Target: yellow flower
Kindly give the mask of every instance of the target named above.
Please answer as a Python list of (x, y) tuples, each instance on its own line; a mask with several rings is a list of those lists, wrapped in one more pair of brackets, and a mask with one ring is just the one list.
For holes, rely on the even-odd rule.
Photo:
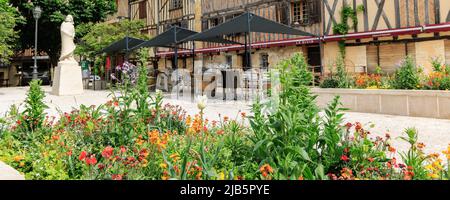
[(443, 168), (441, 164), (441, 160), (439, 159), (435, 161), (434, 161), (432, 165), (435, 169), (440, 171), (440, 170), (444, 169)]
[(142, 167), (144, 167), (148, 166), (148, 160), (144, 159), (141, 161)]
[(166, 163), (162, 163), (159, 165), (162, 169), (166, 169), (168, 165)]
[(25, 162), (20, 162), (19, 167), (24, 167), (25, 166)]
[(434, 171), (435, 170), (433, 166), (431, 165), (426, 165), (425, 168), (430, 171)]
[(15, 162), (19, 162), (24, 159), (22, 156), (15, 156), (14, 159)]
[(219, 180), (225, 180), (225, 175), (222, 171), (220, 174), (219, 172), (218, 179)]
[(429, 174), (427, 175), (433, 179), (438, 179), (440, 176), (438, 174), (432, 173), (433, 174)]

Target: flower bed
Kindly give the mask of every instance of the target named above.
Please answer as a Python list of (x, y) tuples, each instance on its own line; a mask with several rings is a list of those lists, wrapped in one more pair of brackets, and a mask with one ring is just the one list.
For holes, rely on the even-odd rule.
[(364, 89), (397, 89), (420, 90), (450, 90), (450, 66), (444, 65), (437, 59), (432, 60), (433, 71), (429, 73), (425, 73), (421, 67), (415, 66), (415, 65), (411, 57), (407, 57), (398, 67), (394, 74), (385, 74), (380, 67), (377, 67), (374, 73), (370, 74), (366, 73), (357, 74), (353, 76), (348, 75), (345, 69), (342, 59), (338, 59), (335, 65), (337, 70), (336, 74), (331, 73), (331, 76), (325, 78), (320, 85), (323, 88), (341, 88)]
[[(62, 113), (58, 119), (45, 114), (44, 94), (41, 89), (38, 82), (32, 82), (25, 104), (25, 110), (21, 111), (14, 107), (4, 118), (0, 119), (0, 159), (26, 175), (27, 179), (50, 179), (54, 180), (81, 179), (121, 180), (125, 179), (166, 180), (170, 179), (219, 180), (227, 179), (238, 180), (348, 180), (366, 179), (371, 180), (395, 180), (399, 179), (414, 180), (448, 179), (450, 175), (439, 154), (425, 155), (422, 150), (425, 145), (417, 141), (417, 131), (413, 128), (406, 130), (403, 139), (411, 145), (407, 152), (398, 152), (391, 144), (392, 138), (388, 135), (371, 139), (370, 132), (359, 123), (345, 123), (339, 98), (335, 98), (322, 110), (315, 105), (315, 99), (307, 85), (313, 78), (308, 72), (305, 60), (300, 54), (279, 65), (280, 73), (281, 89), (277, 108), (273, 104), (256, 102), (253, 106), (252, 113), (241, 113), (234, 118), (223, 117), (218, 121), (211, 121), (204, 118), (203, 113), (208, 111), (207, 99), (203, 98), (198, 102), (199, 113), (195, 116), (187, 116), (182, 108), (171, 105), (162, 105), (162, 94), (148, 95), (145, 67), (139, 67), (137, 80), (132, 88), (125, 84), (120, 87), (121, 96), (112, 96), (112, 100), (98, 107), (82, 107), (69, 113)], [(445, 159), (450, 159), (450, 147), (444, 153)], [(318, 116), (320, 111), (325, 111), (325, 117)], [(244, 120), (249, 120), (250, 126), (244, 126)]]

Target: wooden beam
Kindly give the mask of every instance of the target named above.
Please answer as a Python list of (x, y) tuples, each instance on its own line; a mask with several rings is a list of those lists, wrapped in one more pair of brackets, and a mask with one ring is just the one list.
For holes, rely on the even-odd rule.
[(429, 17), (429, 0), (425, 0), (425, 9), (424, 7), (425, 11), (425, 24), (429, 24), (429, 20), (430, 22)]
[(363, 0), (364, 12), (364, 31), (369, 31), (369, 27), (368, 16), (367, 0)]
[(328, 35), (332, 26), (332, 23), (337, 24), (336, 20), (335, 20), (334, 16), (337, 6), (337, 4), (339, 0), (334, 0), (333, 5), (333, 7), (331, 8), (328, 2), (328, 0), (324, 0), (324, 5), (325, 3), (326, 8), (329, 13), (330, 20), (328, 22), (327, 29), (326, 27), (325, 35)]
[(394, 2), (395, 10), (396, 28), (400, 28), (401, 26), (400, 11), (400, 5), (399, 0), (395, 0)]
[(380, 17), (384, 17), (383, 18), (388, 28), (391, 29), (392, 27), (387, 16), (386, 15), (384, 11), (385, 0), (375, 0), (376, 3), (378, 8), (377, 14), (376, 14), (372, 29), (372, 30), (376, 30), (378, 26)]
[(440, 0), (434, 0), (435, 16), (435, 24), (439, 24), (441, 20), (440, 17), (441, 19), (440, 12)]
[(415, 25), (418, 26), (420, 25), (419, 13), (418, 9), (419, 11), (418, 7), (419, 8), (418, 4), (418, 0), (414, 0), (414, 11)]

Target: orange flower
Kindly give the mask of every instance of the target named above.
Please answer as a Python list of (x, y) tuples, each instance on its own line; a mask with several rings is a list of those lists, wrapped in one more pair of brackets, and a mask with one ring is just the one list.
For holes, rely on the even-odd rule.
[(417, 148), (422, 149), (426, 146), (425, 145), (424, 143), (418, 143), (417, 146)]
[(246, 118), (246, 113), (244, 112), (242, 112), (241, 115), (242, 118)]
[(394, 153), (396, 152), (396, 149), (394, 147), (390, 146), (388, 148), (389, 152)]
[(265, 164), (261, 166), (260, 169), (261, 174), (262, 172), (263, 177), (267, 177), (269, 174), (273, 174), (274, 171), (272, 167), (268, 164)]
[(179, 154), (177, 153), (173, 153), (175, 154), (170, 155), (170, 158), (174, 161), (172, 162), (177, 162), (180, 158)]
[(224, 116), (224, 122), (226, 122), (230, 119), (229, 118), (228, 116)]

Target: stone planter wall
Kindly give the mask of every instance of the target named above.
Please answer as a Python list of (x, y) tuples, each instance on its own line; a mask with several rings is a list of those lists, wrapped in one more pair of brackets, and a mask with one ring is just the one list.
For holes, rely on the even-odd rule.
[(312, 92), (317, 95), (317, 105), (323, 108), (336, 96), (341, 96), (341, 101), (346, 108), (353, 112), (358, 112), (384, 114), (405, 116), (450, 119), (450, 91), (444, 91), (412, 90), (380, 90), (346, 89), (329, 89), (313, 88)]

